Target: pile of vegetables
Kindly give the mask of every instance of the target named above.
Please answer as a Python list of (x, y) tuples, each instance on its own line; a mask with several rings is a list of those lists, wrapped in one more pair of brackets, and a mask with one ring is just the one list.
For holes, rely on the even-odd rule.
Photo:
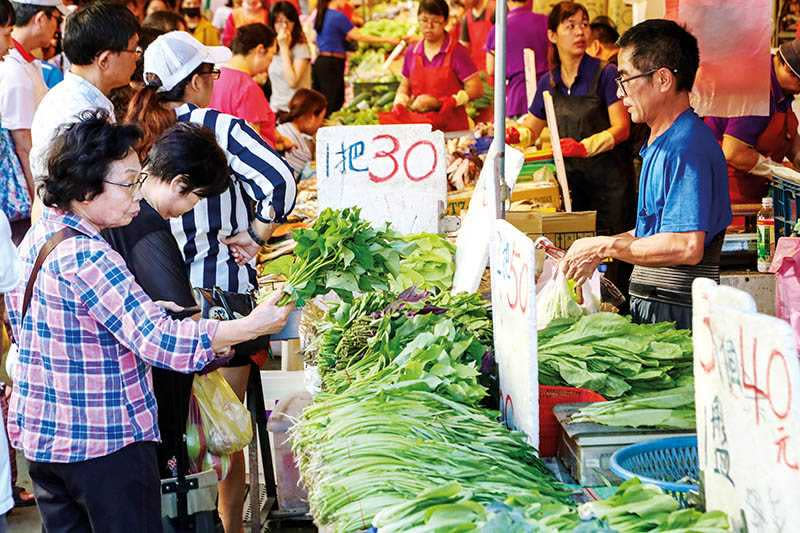
[(681, 379), (692, 375), (692, 340), (690, 330), (677, 330), (672, 323), (644, 324), (632, 324), (630, 318), (610, 313), (596, 313), (576, 319), (555, 320), (538, 333), (539, 382), (544, 385), (569, 386), (591, 389), (608, 398), (617, 398), (670, 389), (683, 384)]
[[(352, 532), (368, 527), (378, 513), (387, 508), (408, 503), (427, 491), (455, 482), (469, 492), (471, 499), (481, 505), (507, 500), (536, 503), (536, 515), (544, 517), (554, 512), (563, 513), (570, 492), (555, 481), (520, 433), (510, 432), (496, 420), (496, 412), (488, 411), (451, 400), (445, 395), (429, 392), (424, 385), (410, 381), (346, 394), (321, 393), (302, 415), (293, 435), (293, 447), (305, 485), (309, 491), (309, 505), (318, 523), (338, 532)], [(404, 519), (400, 512), (384, 518), (384, 528), (396, 519)], [(396, 525), (395, 530), (409, 531), (405, 527)]]
[(390, 111), (396, 94), (396, 84), (382, 84), (373, 86), (363, 91), (342, 109), (330, 115), (328, 119), (328, 125), (371, 125), (378, 124), (378, 113), (382, 111)]
[(375, 50), (369, 49), (359, 53), (356, 63), (351, 57), (350, 64), (350, 72), (349, 79), (355, 82), (382, 83), (388, 83), (397, 81), (395, 75), (383, 67), (387, 57), (382, 50)]
[(690, 509), (679, 510), (677, 501), (657, 487), (643, 484), (636, 477), (622, 484), (611, 498), (586, 503), (580, 506), (579, 513), (583, 519), (597, 519), (599, 526), (607, 526), (612, 531), (620, 533), (659, 532), (699, 532), (708, 533), (728, 531), (729, 527), (727, 515), (719, 510), (705, 513)]
[(692, 377), (688, 376), (681, 380), (687, 384), (669, 390), (652, 392), (606, 402), (593, 403), (583, 408), (571, 417), (571, 421), (577, 423), (587, 422), (618, 427), (649, 427), (663, 429), (694, 430), (696, 427), (694, 390)]
[[(407, 35), (413, 26), (410, 22), (391, 19), (382, 19), (378, 20), (372, 20), (367, 22), (361, 27), (360, 32), (365, 35), (376, 37), (402, 39)], [(359, 43), (361, 48), (367, 47), (378, 48), (386, 50), (393, 48), (391, 45), (385, 44)]]
[(265, 265), (261, 274), (277, 274), (286, 277), (285, 293), (278, 304), (283, 305), (293, 302), (300, 306), (313, 297), (333, 291), (343, 300), (350, 301), (356, 293), (388, 290), (391, 286), (399, 291), (413, 285), (422, 289), (447, 290), (452, 287), (455, 248), (441, 236), (428, 234), (401, 236), (388, 229), (378, 230), (360, 218), (360, 210), (354, 207), (342, 210), (325, 209), (311, 228), (294, 230), (293, 238), (297, 244), (293, 256), (283, 256)]

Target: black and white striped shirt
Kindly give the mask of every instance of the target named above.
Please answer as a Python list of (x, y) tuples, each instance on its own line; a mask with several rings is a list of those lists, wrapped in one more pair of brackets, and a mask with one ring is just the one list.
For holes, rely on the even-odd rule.
[(248, 199), (255, 203), (252, 216), (264, 222), (283, 222), (294, 207), (296, 196), (296, 187), (291, 168), (244, 120), (210, 109), (184, 104), (176, 109), (177, 121), (203, 125), (215, 132), (218, 143), (226, 154), (233, 181), (227, 191), (218, 196), (203, 199), (188, 213), (170, 222), (173, 234), (181, 250), (188, 269), (192, 286), (207, 288), (219, 287), (231, 292), (245, 292), (256, 285), (255, 259), (246, 265), (237, 265), (228, 248), (220, 240), (248, 229), (252, 217)]

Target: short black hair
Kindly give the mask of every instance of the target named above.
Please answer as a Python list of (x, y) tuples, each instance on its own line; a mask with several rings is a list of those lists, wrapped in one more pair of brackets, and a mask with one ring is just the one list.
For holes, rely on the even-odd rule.
[(142, 23), (142, 28), (148, 28), (160, 30), (165, 33), (173, 31), (181, 30), (181, 23), (184, 30), (188, 27), (183, 17), (177, 13), (170, 11), (157, 11), (147, 16)]
[(132, 151), (135, 145), (142, 138), (142, 132), (137, 125), (110, 123), (108, 111), (99, 109), (85, 111), (80, 114), (77, 122), (63, 126), (58, 132), (51, 146), (48, 158), (48, 173), (41, 186), (43, 203), (47, 206), (69, 211), (72, 201), (90, 200), (102, 193), (109, 168), (112, 163), (123, 159)]
[(16, 22), (16, 17), (15, 13), (14, 8), (9, 0), (0, 0), (0, 26), (5, 26), (3, 27), (14, 25)]
[(444, 0), (420, 0), (418, 10), (418, 15), (424, 13), (441, 16), (446, 20), (449, 18), (449, 8), (448, 3)]
[(67, 17), (63, 38), (63, 49), (70, 62), (77, 65), (90, 65), (98, 55), (107, 50), (118, 53), (127, 50), (129, 40), (140, 32), (140, 26), (138, 20), (124, 4), (96, 1), (82, 7)]
[(33, 4), (26, 4), (15, 2), (11, 2), (15, 16), (15, 20), (14, 25), (18, 27), (24, 27), (28, 25), (38, 12), (45, 12), (48, 16), (52, 17), (54, 11), (57, 11), (57, 8), (50, 6), (45, 6)]
[(619, 37), (619, 33), (613, 26), (603, 21), (599, 21), (596, 19), (590, 23), (590, 28), (593, 38), (597, 40), (604, 45), (615, 45)]
[(146, 166), (150, 176), (165, 182), (171, 182), (176, 176), (181, 176), (184, 193), (193, 192), (201, 197), (210, 197), (219, 195), (229, 188), (231, 180), (225, 153), (219, 146), (213, 131), (198, 124), (184, 123), (177, 123), (164, 132), (156, 141), (148, 153)]
[(682, 26), (671, 20), (659, 19), (645, 21), (631, 28), (623, 34), (618, 43), (621, 48), (630, 48), (632, 52), (631, 59), (635, 68), (643, 73), (655, 69), (665, 67), (672, 71), (676, 79), (676, 91), (690, 92), (693, 86), (700, 61), (698, 44), (697, 39)]
[(266, 48), (270, 48), (275, 42), (276, 36), (275, 32), (268, 26), (262, 23), (253, 23), (238, 27), (236, 31), (236, 35), (231, 44), (231, 51), (236, 55), (245, 55), (260, 45), (262, 45)]

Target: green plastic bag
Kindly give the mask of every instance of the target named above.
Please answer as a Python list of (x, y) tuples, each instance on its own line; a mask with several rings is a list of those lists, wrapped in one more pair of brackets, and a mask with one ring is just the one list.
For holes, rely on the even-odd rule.
[(238, 398), (230, 386), (218, 370), (194, 378), (192, 390), (199, 407), (208, 450), (211, 454), (220, 456), (227, 455), (240, 451), (251, 442), (253, 434), (250, 413)]

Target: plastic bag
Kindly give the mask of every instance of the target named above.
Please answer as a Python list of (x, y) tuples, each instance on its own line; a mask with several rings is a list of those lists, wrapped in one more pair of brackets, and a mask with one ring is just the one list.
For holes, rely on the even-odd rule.
[(770, 271), (776, 275), (775, 300), (775, 316), (790, 322), (794, 331), (796, 340), (800, 343), (800, 238), (794, 237), (782, 237), (778, 241)]
[(214, 455), (228, 455), (240, 451), (251, 442), (253, 434), (250, 414), (218, 370), (204, 375), (196, 376), (192, 388), (193, 396), (196, 400), (199, 408), (208, 451)]
[(573, 288), (555, 261), (547, 257), (544, 262), (542, 273), (537, 282), (537, 308), (536, 312), (537, 322), (537, 329), (543, 329), (553, 320), (561, 318), (578, 318), (584, 315), (598, 312), (600, 308), (600, 274), (596, 271), (590, 280), (585, 283), (579, 288)]

